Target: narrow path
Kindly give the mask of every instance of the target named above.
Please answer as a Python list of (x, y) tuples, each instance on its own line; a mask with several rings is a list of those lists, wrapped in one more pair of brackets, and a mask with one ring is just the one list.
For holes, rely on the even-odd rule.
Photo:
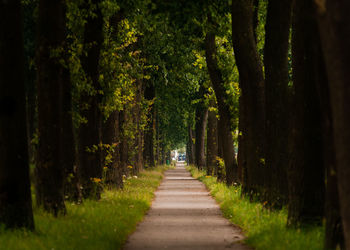
[(147, 249), (174, 249), (178, 250), (187, 249), (199, 249), (204, 250), (211, 249), (215, 250), (224, 249), (230, 249), (243, 250), (250, 249), (238, 242), (244, 239), (239, 229), (231, 225), (227, 219), (223, 218), (219, 207), (201, 182), (191, 177), (190, 173), (184, 168), (184, 164), (178, 163), (176, 169), (166, 171), (164, 180), (155, 194), (156, 195), (150, 210), (145, 217), (144, 221), (139, 224), (135, 232), (130, 236), (124, 249), (126, 250)]

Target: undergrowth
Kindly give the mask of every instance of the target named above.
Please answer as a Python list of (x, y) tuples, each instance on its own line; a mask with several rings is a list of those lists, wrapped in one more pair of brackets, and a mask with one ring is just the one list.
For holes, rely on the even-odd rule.
[(206, 185), (212, 195), (220, 205), (223, 215), (233, 223), (241, 227), (244, 232), (246, 237), (245, 242), (256, 249), (268, 250), (316, 250), (323, 249), (324, 237), (324, 229), (321, 227), (314, 227), (303, 230), (290, 228), (286, 228), (287, 216), (286, 208), (279, 211), (270, 211), (263, 208), (261, 203), (255, 202), (250, 202), (249, 199), (242, 197), (240, 187), (229, 187), (222, 183), (217, 182), (216, 177), (206, 176), (204, 171), (200, 171), (193, 167), (188, 167), (193, 177), (198, 179)]
[(33, 232), (18, 230), (11, 231), (0, 229), (0, 249), (17, 250), (27, 250), (53, 249), (57, 250), (76, 249), (120, 249), (125, 242), (129, 234), (134, 231), (138, 222), (141, 221), (144, 215), (150, 207), (154, 192), (161, 182), (162, 173), (167, 167), (159, 167), (149, 171), (142, 171), (137, 178), (126, 179), (124, 190), (107, 190), (103, 192), (102, 197), (100, 201), (85, 200), (82, 205), (75, 205), (67, 202), (67, 215), (56, 218), (38, 209), (34, 209), (34, 214), (36, 230)]

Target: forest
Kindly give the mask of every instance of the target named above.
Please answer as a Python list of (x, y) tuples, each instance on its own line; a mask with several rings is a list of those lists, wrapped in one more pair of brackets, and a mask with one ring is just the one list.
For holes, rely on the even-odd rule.
[(317, 226), (324, 228), (324, 249), (350, 249), (350, 79), (347, 75), (350, 59), (350, 2), (345, 0), (202, 0), (198, 1), (184, 0), (12, 0), (0, 2), (0, 224), (4, 231), (18, 229), (36, 231), (34, 209), (40, 209), (56, 217), (68, 216), (67, 203), (73, 203), (79, 206), (91, 200), (99, 201), (106, 190), (123, 190), (126, 180), (138, 176), (142, 171), (171, 163), (171, 151), (185, 147), (187, 164), (205, 172), (228, 186), (240, 187), (241, 195), (261, 204), (266, 211), (288, 210), (286, 227), (301, 229)]

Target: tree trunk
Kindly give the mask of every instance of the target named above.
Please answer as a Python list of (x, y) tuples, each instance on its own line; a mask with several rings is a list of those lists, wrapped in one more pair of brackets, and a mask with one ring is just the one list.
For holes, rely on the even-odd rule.
[(267, 187), (267, 198), (270, 207), (280, 208), (287, 203), (288, 199), (287, 170), (288, 164), (287, 160), (288, 150), (288, 92), (289, 74), (288, 61), (289, 33), (291, 21), (292, 5), (292, 0), (269, 0), (268, 6), (265, 30), (266, 30), (264, 55), (265, 73), (265, 89), (266, 111), (266, 149), (265, 168), (266, 176), (269, 181), (265, 180)]
[(325, 181), (323, 160), (319, 153), (322, 152), (322, 134), (320, 101), (317, 92), (317, 87), (321, 70), (319, 66), (320, 55), (319, 52), (319, 39), (317, 26), (313, 14), (311, 1), (296, 0), (293, 15), (292, 54), (293, 52), (293, 77), (294, 99), (293, 105), (295, 113), (293, 118), (294, 124), (292, 128), (291, 154), (291, 159), (288, 173), (289, 195), (288, 218), (288, 224), (294, 226), (303, 226), (309, 224), (321, 224), (324, 212)]
[[(74, 134), (73, 129), (73, 120), (72, 113), (73, 115), (72, 104), (72, 86), (69, 69), (65, 68), (63, 73), (62, 94), (62, 118), (63, 116), (62, 125), (62, 165), (64, 169), (64, 192), (65, 198), (71, 201), (77, 202), (81, 202), (82, 197), (78, 175), (76, 165), (76, 143)], [(66, 65), (68, 65), (68, 61), (66, 58)]]
[(113, 111), (105, 122), (103, 128), (103, 144), (108, 144), (111, 148), (106, 152), (104, 152), (104, 155), (110, 157), (110, 162), (105, 163), (104, 166), (108, 168), (104, 170), (105, 174), (106, 182), (109, 186), (117, 188), (123, 188), (123, 180), (122, 176), (123, 174), (120, 165), (120, 149), (121, 145), (120, 143), (119, 120), (119, 110)]
[[(143, 151), (144, 161), (145, 167), (153, 167), (155, 166), (154, 145), (154, 121), (155, 123), (154, 116), (154, 104), (151, 104), (151, 105), (148, 111), (147, 117), (148, 122), (146, 127), (145, 130), (145, 134), (144, 141), (145, 139), (144, 148), (144, 153)], [(144, 92), (145, 98), (146, 100), (151, 101), (155, 98), (155, 89), (153, 85), (148, 85), (150, 86), (146, 86), (145, 93)]]
[(218, 122), (217, 121), (216, 112), (214, 111), (209, 111), (208, 116), (207, 138), (207, 159), (206, 157), (207, 163), (207, 175), (213, 175), (213, 171), (215, 170), (217, 161), (218, 153), (218, 137), (217, 126)]
[(237, 157), (238, 167), (238, 179), (239, 179), (242, 186), (242, 193), (246, 193), (245, 194), (249, 193), (249, 187), (248, 174), (247, 166), (246, 145), (246, 136), (242, 133), (245, 129), (246, 125), (245, 124), (245, 115), (246, 117), (245, 106), (243, 101), (243, 97), (242, 94), (239, 98), (239, 125), (238, 146), (238, 153)]
[(26, 3), (24, 10), (23, 11), (23, 26), (24, 44), (27, 44), (24, 48), (24, 67), (26, 87), (25, 89), (26, 93), (26, 112), (28, 145), (29, 157), (29, 162), (35, 164), (36, 149), (36, 145), (32, 141), (36, 133), (38, 124), (37, 123), (37, 100), (36, 77), (36, 70), (31, 65), (32, 61), (35, 57), (35, 44), (32, 42), (36, 40), (35, 39), (37, 23), (37, 19), (33, 15), (34, 12), (38, 5), (37, 1), (34, 2)]
[[(196, 114), (195, 135), (196, 133), (195, 146), (195, 153), (196, 167), (201, 170), (205, 168), (205, 162), (206, 164), (205, 155), (205, 135), (208, 116), (208, 109), (202, 101), (201, 102), (197, 104)], [(201, 98), (204, 98), (204, 89), (201, 85), (199, 92), (200, 90), (200, 94)]]
[(349, 115), (350, 99), (350, 80), (348, 75), (350, 52), (349, 43), (350, 45), (350, 17), (349, 13), (350, 9), (350, 2), (342, 0), (333, 0), (335, 1), (317, 2), (317, 9), (319, 16), (319, 25), (321, 33), (322, 46), (323, 48), (328, 76), (332, 113), (336, 168), (336, 175), (338, 179), (338, 183), (340, 210), (344, 229), (345, 248), (350, 250), (350, 200), (349, 196), (350, 190), (350, 153), (350, 119)]
[(22, 34), (22, 24), (21, 1), (2, 1), (0, 4), (0, 27), (1, 31), (0, 40), (0, 142), (0, 224), (4, 224), (6, 228), (26, 228), (33, 231), (34, 227), (30, 187), (28, 151), (27, 137), (25, 123), (26, 125), (25, 95), (24, 72), (23, 37)]
[(221, 146), (223, 151), (223, 156), (225, 164), (226, 174), (226, 181), (228, 185), (232, 185), (233, 183), (238, 181), (237, 170), (237, 164), (235, 160), (235, 156), (233, 138), (231, 130), (230, 111), (229, 106), (225, 100), (228, 98), (226, 92), (223, 79), (222, 74), (218, 66), (218, 63), (216, 58), (217, 54), (217, 49), (215, 43), (215, 34), (210, 32), (206, 36), (205, 43), (206, 59), (208, 70), (210, 77), (215, 93), (217, 100), (220, 119), (218, 124), (218, 128), (220, 140), (222, 144), (218, 146)]
[(127, 124), (127, 114), (125, 109), (126, 109), (125, 105), (124, 104), (124, 108), (119, 114), (119, 121), (120, 141), (120, 145), (119, 149), (120, 159), (120, 167), (122, 175), (126, 175), (126, 177), (129, 173), (127, 166), (128, 167), (129, 160), (128, 155), (129, 157), (129, 152), (127, 133), (125, 132)]
[[(323, 57), (318, 60), (320, 67), (320, 74), (317, 82), (318, 84), (317, 88), (319, 97), (321, 101), (322, 119), (323, 149), (323, 154), (324, 167), (326, 170), (327, 175), (326, 180), (326, 193), (325, 216), (326, 220), (325, 243), (325, 249), (329, 250), (332, 249), (345, 249), (343, 230), (340, 213), (339, 200), (337, 181), (337, 171), (335, 159), (334, 139), (332, 126), (332, 117), (329, 88), (327, 78)], [(322, 55), (322, 51), (320, 47), (318, 54)]]
[[(101, 149), (99, 146), (101, 142), (101, 137), (102, 115), (99, 107), (102, 98), (99, 92), (101, 89), (99, 82), (99, 71), (98, 67), (99, 63), (100, 51), (103, 40), (102, 27), (103, 23), (103, 19), (100, 7), (98, 6), (101, 2), (101, 0), (92, 0), (91, 4), (96, 5), (94, 11), (94, 16), (90, 15), (87, 19), (84, 32), (84, 51), (86, 51), (81, 60), (83, 69), (85, 73), (88, 82), (95, 91), (93, 94), (89, 93), (85, 90), (82, 94), (80, 102), (82, 106), (80, 114), (87, 119), (87, 123), (82, 123), (78, 130), (78, 165), (78, 170), (82, 187), (83, 198), (91, 198), (100, 199), (100, 189), (98, 184), (93, 181), (102, 178), (102, 158)], [(90, 5), (87, 0), (84, 4), (86, 9), (90, 9)]]
[(190, 165), (194, 165), (195, 163), (195, 159), (194, 144), (193, 142), (194, 138), (193, 131), (191, 125), (188, 125), (188, 152), (187, 156), (188, 164)]
[(263, 170), (265, 166), (264, 146), (265, 120), (264, 77), (263, 76), (262, 67), (256, 45), (253, 28), (253, 0), (238, 0), (232, 2), (232, 37), (237, 67), (239, 72), (239, 76), (241, 92), (241, 97), (240, 104), (245, 106), (240, 108), (240, 112), (245, 112), (244, 114), (240, 114), (240, 118), (243, 117), (242, 122), (244, 122), (240, 132), (244, 140), (240, 142), (243, 147), (244, 155), (245, 159), (240, 159), (241, 162), (245, 162), (246, 166), (245, 177), (248, 181), (243, 185), (249, 185), (243, 189), (249, 189), (249, 194), (256, 194), (260, 193), (263, 182)]
[(259, 0), (254, 0), (253, 5), (254, 10), (253, 15), (253, 29), (255, 42), (257, 43), (257, 30), (259, 23)]
[[(62, 144), (62, 153), (61, 157), (62, 161), (62, 165), (64, 169), (64, 192), (65, 198), (78, 203), (81, 202), (82, 197), (76, 164), (77, 157), (76, 146), (76, 142), (74, 134), (73, 121), (72, 96), (72, 84), (70, 76), (70, 71), (67, 65), (69, 65), (69, 58), (68, 54), (65, 54), (64, 57), (65, 64), (62, 75), (62, 98), (61, 102), (62, 108), (62, 138), (61, 136)], [(67, 41), (67, 36), (65, 31), (65, 36), (64, 51), (69, 51), (69, 45)], [(66, 11), (66, 5), (65, 8), (64, 14)], [(67, 28), (64, 29), (67, 31)]]
[(156, 114), (158, 113), (157, 110), (159, 109), (156, 109), (155, 115), (156, 113), (155, 122), (155, 132), (156, 136), (155, 140), (156, 152), (155, 159), (156, 163), (154, 164), (159, 165), (161, 160), (160, 159), (160, 136), (159, 121), (159, 116)]
[(53, 213), (56, 217), (59, 213), (65, 213), (64, 194), (64, 164), (63, 157), (64, 149), (63, 138), (64, 128), (63, 99), (63, 94), (65, 75), (65, 68), (60, 61), (64, 56), (62, 52), (52, 57), (52, 51), (60, 51), (64, 48), (65, 36), (65, 7), (62, 1), (58, 0), (53, 1), (41, 0), (39, 3), (39, 8), (37, 58), (38, 104), (38, 127), (39, 141), (37, 153), (36, 176), (36, 198), (38, 205), (43, 207), (46, 211)]
[[(136, 120), (135, 121), (137, 125), (135, 139), (135, 148), (136, 152), (135, 159), (135, 174), (139, 173), (143, 168), (143, 132), (141, 128), (141, 124), (142, 109), (141, 109), (143, 94), (144, 96), (144, 90), (143, 83), (144, 82), (140, 81), (138, 82), (136, 99), (135, 116)], [(159, 154), (158, 163), (160, 164), (161, 159)], [(160, 152), (160, 145), (158, 145), (158, 146)]]

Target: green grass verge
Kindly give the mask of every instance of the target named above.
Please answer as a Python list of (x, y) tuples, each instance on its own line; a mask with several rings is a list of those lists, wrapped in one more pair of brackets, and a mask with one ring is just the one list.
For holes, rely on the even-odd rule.
[(63, 250), (72, 249), (120, 249), (125, 242), (128, 235), (134, 231), (138, 222), (140, 222), (150, 206), (152, 200), (154, 196), (154, 192), (160, 184), (165, 167), (158, 167), (158, 168), (140, 173), (138, 178), (131, 178), (126, 180), (124, 189), (120, 191), (105, 191), (100, 201), (96, 201), (86, 200), (82, 205), (75, 205), (71, 203), (66, 203), (67, 207), (67, 215), (56, 218), (42, 211), (35, 209), (34, 214), (36, 228), (35, 232), (31, 232), (20, 230), (10, 231), (0, 230), (0, 249), (15, 250), (25, 250), (30, 249), (34, 250), (47, 249)]
[(218, 183), (215, 177), (206, 176), (204, 171), (199, 171), (193, 167), (188, 167), (193, 177), (198, 179), (206, 185), (212, 195), (220, 205), (223, 215), (227, 218), (234, 224), (240, 226), (243, 230), (246, 236), (245, 242), (256, 249), (269, 250), (310, 250), (323, 249), (324, 237), (324, 228), (320, 227), (313, 227), (305, 230), (286, 228), (287, 216), (287, 212), (285, 209), (280, 211), (269, 211), (263, 208), (261, 203), (255, 202), (251, 202), (246, 198), (242, 197), (240, 187), (228, 187), (222, 183)]

